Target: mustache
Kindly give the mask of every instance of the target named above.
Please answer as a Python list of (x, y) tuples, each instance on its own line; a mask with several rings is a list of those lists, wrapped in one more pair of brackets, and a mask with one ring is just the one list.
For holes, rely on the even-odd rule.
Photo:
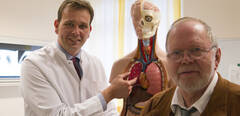
[(199, 69), (195, 66), (192, 65), (188, 66), (180, 66), (177, 71), (178, 74), (186, 72), (199, 71)]

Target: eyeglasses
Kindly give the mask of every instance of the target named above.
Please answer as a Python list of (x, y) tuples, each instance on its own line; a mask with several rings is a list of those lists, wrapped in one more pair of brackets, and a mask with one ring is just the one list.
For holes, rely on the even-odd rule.
[[(210, 51), (214, 48), (216, 48), (216, 46), (212, 46), (212, 47), (207, 49), (199, 48), (192, 48), (185, 51), (187, 51), (188, 57), (192, 58), (193, 59), (198, 59), (200, 58)], [(168, 58), (176, 62), (180, 62), (183, 58), (184, 56), (184, 52), (185, 50), (177, 50), (175, 51), (174, 51), (168, 54), (167, 55)]]

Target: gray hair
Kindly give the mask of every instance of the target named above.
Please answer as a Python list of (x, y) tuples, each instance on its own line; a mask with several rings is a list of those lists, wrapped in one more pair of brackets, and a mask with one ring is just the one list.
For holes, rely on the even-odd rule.
[(213, 37), (213, 33), (210, 26), (208, 24), (201, 20), (196, 18), (190, 17), (185, 17), (181, 18), (175, 21), (171, 26), (171, 27), (168, 32), (167, 35), (165, 47), (166, 47), (166, 52), (167, 50), (167, 45), (169, 36), (174, 27), (178, 24), (181, 23), (188, 21), (194, 21), (198, 22), (203, 25), (205, 29), (207, 32), (209, 38), (211, 42), (212, 46), (216, 46), (216, 48), (218, 48), (218, 44), (216, 39), (217, 38)]

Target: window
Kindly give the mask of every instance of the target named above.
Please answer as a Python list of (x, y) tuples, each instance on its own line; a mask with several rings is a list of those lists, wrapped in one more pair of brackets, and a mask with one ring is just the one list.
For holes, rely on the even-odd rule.
[(8, 44), (0, 43), (0, 77), (0, 81), (3, 82), (8, 82), (12, 80), (18, 80), (20, 76), (20, 71), (21, 63), (24, 59), (31, 51), (41, 48), (40, 46), (21, 45), (12, 44)]

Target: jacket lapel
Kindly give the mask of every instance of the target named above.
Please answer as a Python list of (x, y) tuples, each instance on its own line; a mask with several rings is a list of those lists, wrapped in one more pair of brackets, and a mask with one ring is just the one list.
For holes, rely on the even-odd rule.
[[(159, 112), (153, 115), (155, 116), (173, 116), (173, 114), (171, 108), (171, 102), (175, 91), (176, 87), (175, 87), (171, 89), (168, 93), (164, 95), (162, 100), (160, 101), (162, 105), (157, 108), (159, 111), (156, 112)], [(159, 115), (160, 114), (162, 115)]]
[(226, 82), (220, 75), (218, 72), (218, 81), (216, 85), (209, 101), (204, 111), (201, 115), (204, 116), (214, 116), (212, 115), (221, 116), (226, 116), (227, 114), (226, 115), (227, 106), (227, 102), (228, 94), (225, 86), (226, 86), (227, 83)]

